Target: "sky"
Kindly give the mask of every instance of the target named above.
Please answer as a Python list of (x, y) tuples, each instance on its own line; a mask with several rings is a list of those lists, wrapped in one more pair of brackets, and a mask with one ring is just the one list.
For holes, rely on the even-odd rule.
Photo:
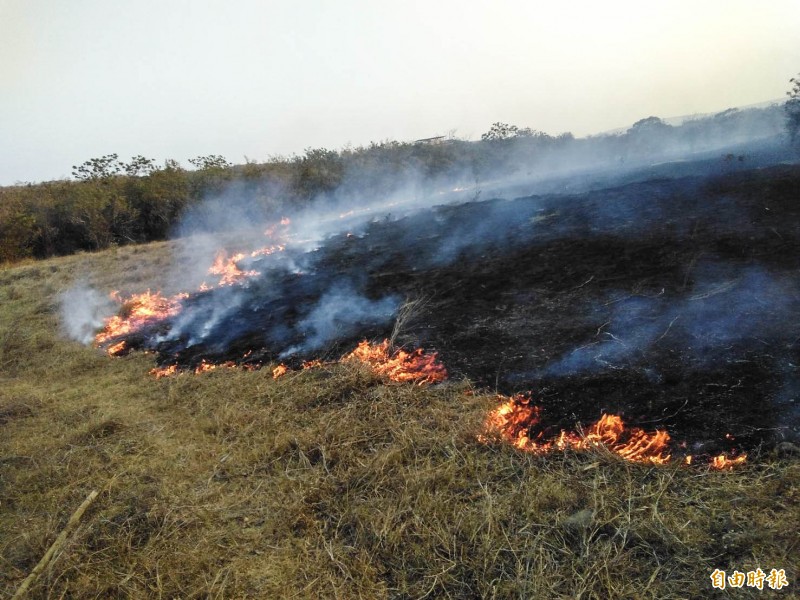
[(800, 71), (800, 0), (671, 0), (667, 2), (620, 1), (442, 0), (314, 0), (135, 0), (0, 0), (0, 185), (71, 177), (72, 165), (113, 152), (125, 160), (138, 153), (161, 162), (168, 157), (188, 166), (187, 158), (219, 153), (234, 163), (299, 153), (310, 147), (339, 148), (390, 139), (406, 141), (446, 134), (477, 140), (496, 120), (555, 134), (569, 131), (578, 137), (627, 126), (646, 116), (670, 117), (711, 112), (784, 98), (791, 78)]

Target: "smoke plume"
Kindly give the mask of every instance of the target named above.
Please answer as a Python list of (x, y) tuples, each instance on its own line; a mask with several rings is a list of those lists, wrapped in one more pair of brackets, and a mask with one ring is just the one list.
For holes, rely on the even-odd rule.
[(116, 308), (107, 295), (103, 295), (91, 287), (85, 282), (78, 282), (60, 295), (59, 304), (62, 327), (67, 336), (71, 339), (87, 344), (91, 343), (97, 330), (103, 325), (104, 320), (115, 313)]

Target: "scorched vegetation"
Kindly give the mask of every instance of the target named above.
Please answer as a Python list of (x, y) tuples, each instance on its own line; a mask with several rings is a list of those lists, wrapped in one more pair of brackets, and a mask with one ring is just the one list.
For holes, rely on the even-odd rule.
[[(73, 512), (93, 489), (101, 493), (31, 587), (30, 598), (103, 597), (574, 598), (708, 598), (713, 569), (786, 568), (791, 587), (796, 585), (800, 504), (800, 463), (772, 450), (755, 453), (748, 464), (731, 471), (631, 463), (600, 447), (541, 456), (514, 450), (500, 439), (480, 441), (487, 415), (499, 405), (495, 394), (458, 379), (437, 386), (391, 383), (358, 360), (293, 371), (274, 380), (271, 370), (221, 370), (156, 379), (147, 375), (154, 357), (137, 352), (114, 360), (94, 349), (66, 340), (59, 334), (58, 296), (77, 279), (92, 275), (95, 286), (128, 295), (148, 287), (176, 294), (167, 277), (172, 245), (163, 243), (17, 265), (0, 272), (0, 574), (0, 588), (9, 597), (47, 551)], [(743, 588), (736, 595), (755, 598), (770, 592)]]
[[(779, 106), (668, 124), (655, 117), (643, 118), (623, 134), (578, 140), (498, 123), (478, 142), (432, 139), (343, 150), (308, 149), (303, 156), (235, 167), (218, 155), (192, 159), (193, 172), (169, 160), (162, 169), (141, 155), (125, 164), (112, 154), (75, 166), (75, 181), (0, 188), (0, 260), (17, 261), (0, 269), (0, 590), (7, 596), (42, 598), (654, 598), (710, 598), (712, 573), (782, 570), (786, 597), (796, 594), (800, 513), (800, 375), (800, 172)], [(733, 593), (754, 598), (771, 592), (744, 585)]]

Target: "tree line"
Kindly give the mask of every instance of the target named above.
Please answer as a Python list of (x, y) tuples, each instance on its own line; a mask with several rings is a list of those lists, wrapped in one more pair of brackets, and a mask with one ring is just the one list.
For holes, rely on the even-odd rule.
[(800, 123), (800, 93), (796, 80), (787, 105), (768, 109), (734, 110), (672, 126), (655, 117), (644, 118), (622, 133), (579, 139), (570, 134), (554, 135), (497, 122), (477, 141), (462, 140), (451, 136), (415, 142), (386, 141), (336, 150), (309, 148), (299, 155), (234, 165), (218, 154), (188, 159), (189, 168), (172, 159), (161, 164), (140, 154), (124, 162), (117, 154), (103, 155), (72, 167), (73, 179), (0, 187), (0, 263), (31, 257), (42, 258), (168, 238), (187, 209), (205, 198), (217, 196), (233, 187), (258, 209), (259, 214), (280, 214), (309, 206), (317, 197), (354, 194), (381, 198), (411, 180), (431, 182), (471, 179), (477, 184), (501, 176), (527, 175), (534, 176), (576, 164), (611, 165), (634, 161), (646, 154), (650, 158), (666, 157), (678, 147), (691, 151), (753, 135), (758, 131), (786, 127), (795, 141)]
[[(277, 157), (263, 163), (249, 161), (235, 166), (218, 154), (188, 159), (189, 169), (173, 159), (160, 164), (143, 156), (134, 156), (128, 161), (122, 161), (116, 153), (90, 159), (72, 168), (72, 179), (4, 187), (0, 188), (0, 263), (28, 257), (40, 258), (103, 249), (112, 246), (163, 240), (171, 234), (185, 211), (202, 200), (220, 194), (234, 186), (265, 214), (278, 214), (305, 207), (320, 196), (357, 190), (362, 194), (386, 194), (386, 188), (410, 177), (433, 180), (457, 169), (488, 170), (497, 164), (490, 153), (478, 151), (471, 142), (449, 138), (441, 143), (421, 143), (389, 141), (335, 151), (323, 148), (308, 148), (303, 154), (290, 157)], [(545, 136), (539, 143), (558, 139)]]

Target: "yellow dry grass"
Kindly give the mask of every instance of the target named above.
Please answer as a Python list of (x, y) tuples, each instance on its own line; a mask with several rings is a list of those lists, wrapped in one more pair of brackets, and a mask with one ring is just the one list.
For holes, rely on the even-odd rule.
[[(655, 467), (628, 464), (601, 452), (540, 457), (521, 454), (502, 444), (481, 445), (475, 438), (494, 397), (460, 381), (430, 388), (385, 384), (363, 366), (350, 364), (294, 373), (274, 381), (268, 368), (258, 372), (220, 371), (156, 380), (146, 375), (153, 358), (139, 353), (117, 360), (63, 338), (59, 332), (57, 295), (79, 277), (91, 277), (98, 288), (132, 292), (162, 286), (171, 246), (165, 243), (23, 264), (0, 270), (0, 594), (10, 596), (55, 540), (74, 510), (93, 488), (102, 492), (30, 592), (32, 598), (587, 598), (703, 598), (712, 596), (709, 576), (714, 569), (784, 568), (790, 583), (783, 596), (798, 594), (798, 525), (800, 521), (800, 464), (763, 454), (742, 469), (723, 473), (677, 466)], [(744, 587), (730, 595), (757, 598), (772, 593)]]

